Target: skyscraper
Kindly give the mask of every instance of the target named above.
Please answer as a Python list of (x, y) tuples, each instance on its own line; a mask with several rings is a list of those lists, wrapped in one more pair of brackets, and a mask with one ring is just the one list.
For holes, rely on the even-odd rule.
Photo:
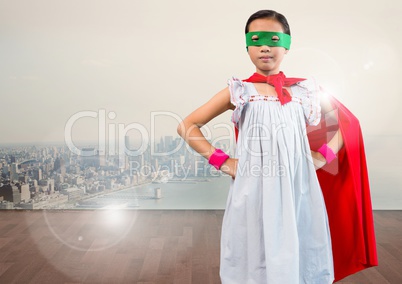
[(10, 181), (16, 181), (17, 183), (18, 179), (18, 165), (17, 163), (13, 163), (11, 164), (10, 175)]
[(61, 174), (61, 176), (63, 176), (64, 177), (66, 173), (65, 162), (63, 158), (59, 157), (57, 157), (54, 163), (54, 171)]
[(163, 150), (167, 151), (171, 151), (173, 148), (173, 136), (165, 136), (165, 149)]
[(0, 196), (2, 196), (4, 200), (15, 203), (19, 203), (21, 200), (21, 194), (17, 186), (13, 184), (7, 184), (0, 187)]
[(42, 180), (42, 170), (40, 168), (37, 168), (33, 169), (33, 175), (34, 179), (38, 181)]

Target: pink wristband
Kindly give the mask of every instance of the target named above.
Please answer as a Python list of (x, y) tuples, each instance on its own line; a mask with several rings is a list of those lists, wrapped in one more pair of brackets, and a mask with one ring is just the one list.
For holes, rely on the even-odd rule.
[(222, 165), (229, 157), (229, 156), (219, 149), (216, 149), (214, 153), (209, 157), (209, 164), (213, 166), (218, 170), (220, 169)]
[(332, 162), (337, 156), (336, 155), (333, 151), (327, 144), (323, 144), (318, 150), (318, 152), (322, 154), (328, 163)]

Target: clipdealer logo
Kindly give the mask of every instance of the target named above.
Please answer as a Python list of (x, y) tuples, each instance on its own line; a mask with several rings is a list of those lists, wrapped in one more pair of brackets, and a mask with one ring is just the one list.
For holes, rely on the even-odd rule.
[[(127, 156), (133, 157), (143, 155), (149, 148), (151, 157), (169, 156), (178, 152), (184, 145), (193, 155), (201, 156), (190, 147), (183, 138), (173, 149), (165, 151), (157, 151), (155, 141), (157, 141), (156, 136), (157, 118), (162, 119), (174, 119), (179, 125), (182, 119), (178, 114), (167, 111), (154, 111), (150, 113), (150, 126), (149, 130), (143, 125), (137, 122), (132, 122), (128, 124), (120, 123), (106, 123), (107, 118), (113, 121), (116, 117), (116, 113), (112, 111), (108, 112), (104, 109), (96, 111), (81, 111), (74, 114), (70, 117), (66, 123), (64, 131), (64, 136), (65, 142), (70, 151), (78, 156), (87, 157), (96, 155), (94, 151), (84, 151), (77, 146), (72, 139), (74, 130), (74, 126), (78, 124), (81, 119), (88, 118), (96, 119), (98, 123), (97, 138), (97, 147), (99, 155), (118, 156), (119, 164), (119, 168), (124, 168)], [(234, 145), (234, 139), (233, 126), (225, 123), (221, 123), (213, 126), (214, 129), (223, 128), (229, 131), (229, 135), (221, 136), (213, 139), (212, 144), (214, 145), (220, 141), (225, 140), (230, 144), (229, 149), (233, 149)], [(128, 132), (133, 130), (138, 131), (141, 143), (135, 150), (129, 149), (126, 144), (125, 138)], [(212, 131), (207, 127), (203, 127), (204, 135), (206, 139), (212, 140)]]

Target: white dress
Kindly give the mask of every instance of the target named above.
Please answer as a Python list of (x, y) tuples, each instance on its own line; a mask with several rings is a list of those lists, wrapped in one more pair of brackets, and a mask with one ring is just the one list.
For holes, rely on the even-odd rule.
[(302, 284), (323, 284), (332, 283), (334, 278), (332, 252), (330, 234), (325, 204), (312, 160), (306, 132), (306, 122), (315, 125), (319, 123), (321, 116), (319, 96), (320, 90), (314, 79), (305, 80), (291, 87), (292, 101), (282, 106), (277, 97), (259, 95), (253, 84), (234, 78), (228, 81), (232, 104), (236, 107), (233, 113), (232, 120), (239, 130), (236, 152), (238, 163), (236, 178), (232, 180), (223, 221), (221, 241), (221, 258), (220, 275), (223, 284)]

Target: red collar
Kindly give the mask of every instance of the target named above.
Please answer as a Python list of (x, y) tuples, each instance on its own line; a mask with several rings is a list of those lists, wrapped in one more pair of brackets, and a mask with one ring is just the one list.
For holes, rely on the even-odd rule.
[(286, 78), (286, 77), (282, 71), (277, 74), (266, 76), (263, 75), (258, 73), (254, 73), (251, 77), (243, 81), (246, 81), (244, 82), (261, 83), (267, 83), (270, 85), (274, 86), (275, 90), (282, 105), (283, 105), (291, 101), (291, 96), (287, 90), (282, 87), (288, 87), (293, 85), (301, 81), (305, 80), (306, 79), (298, 78)]

